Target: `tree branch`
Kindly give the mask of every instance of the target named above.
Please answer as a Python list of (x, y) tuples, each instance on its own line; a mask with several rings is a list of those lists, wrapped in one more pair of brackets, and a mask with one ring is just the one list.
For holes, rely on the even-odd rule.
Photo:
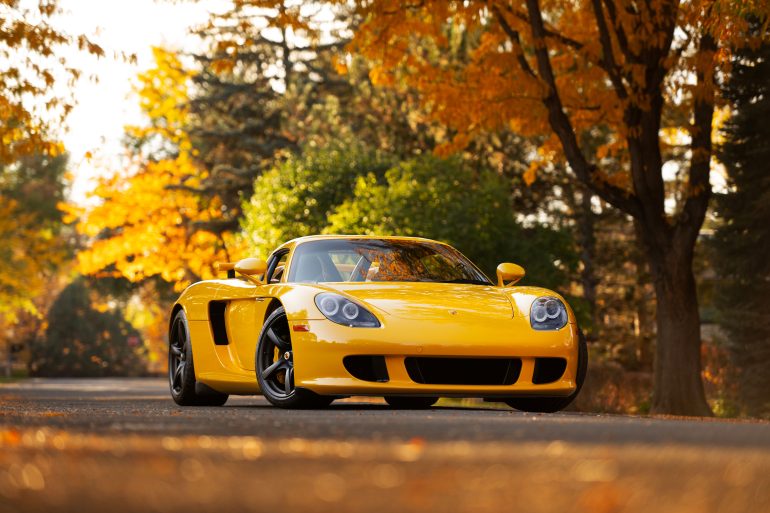
[(233, 231), (238, 229), (240, 225), (237, 217), (232, 219), (227, 219), (204, 221), (193, 221), (190, 225), (196, 230), (206, 231), (211, 233), (218, 234), (228, 231)]
[(592, 3), (600, 38), (602, 49), (602, 57), (603, 69), (607, 72), (619, 98), (624, 99), (628, 96), (620, 74), (620, 69), (615, 58), (609, 31), (604, 16), (604, 11), (601, 4), (601, 0), (592, 0)]
[(563, 105), (559, 96), (547, 46), (545, 40), (546, 35), (541, 11), (538, 0), (526, 0), (534, 45), (538, 71), (539, 75), (549, 89), (542, 101), (547, 109), (549, 123), (560, 140), (568, 162), (580, 180), (603, 199), (627, 214), (638, 217), (642, 214), (637, 198), (630, 192), (608, 183), (604, 180), (596, 179), (596, 167), (588, 162), (579, 146), (572, 124), (564, 110)]
[(536, 75), (531, 67), (524, 54), (519, 32), (512, 28), (505, 19), (505, 18), (500, 11), (497, 6), (493, 6), (493, 11), (498, 19), (503, 30), (508, 36), (510, 38), (516, 49), (516, 56), (521, 68), (525, 73), (533, 78), (537, 78)]
[(611, 21), (618, 41), (618, 45), (627, 61), (635, 61), (636, 56), (631, 52), (627, 36), (617, 17), (617, 9), (614, 3), (614, 0), (603, 0)]
[[(544, 26), (544, 30), (547, 37), (554, 39), (565, 45), (574, 49), (574, 50), (581, 51), (585, 45), (576, 40), (562, 34), (551, 28), (550, 29)], [(523, 13), (514, 10), (512, 6), (506, 5), (506, 10), (508, 13), (524, 22), (529, 23), (529, 18)], [(497, 7), (493, 8), (497, 10)]]

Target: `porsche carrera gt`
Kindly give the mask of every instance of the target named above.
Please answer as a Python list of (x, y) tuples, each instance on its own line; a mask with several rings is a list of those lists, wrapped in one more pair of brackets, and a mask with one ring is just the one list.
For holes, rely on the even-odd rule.
[(526, 271), (514, 263), (499, 264), (496, 284), (456, 249), (446, 244), (422, 238), (324, 235), (304, 237), (284, 243), (265, 260), (250, 258), (217, 266), (228, 278), (197, 282), (186, 289), (172, 308), (169, 329), (168, 375), (172, 399), (181, 406), (223, 405), (230, 395), (264, 395), (271, 404), (286, 408), (318, 408), (328, 406), (335, 399), (354, 395), (381, 396), (395, 408), (428, 408), (441, 397), (474, 397), (503, 402), (522, 411), (553, 412), (566, 408), (580, 392), (587, 370), (587, 344), (568, 303), (559, 294), (543, 288), (516, 285)]

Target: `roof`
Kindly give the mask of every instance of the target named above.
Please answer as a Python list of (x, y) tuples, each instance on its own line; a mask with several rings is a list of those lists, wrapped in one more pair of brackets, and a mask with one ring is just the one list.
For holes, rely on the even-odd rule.
[(282, 244), (278, 249), (281, 249), (294, 246), (298, 244), (315, 240), (344, 239), (364, 239), (387, 240), (402, 240), (413, 241), (432, 242), (442, 244), (441, 242), (430, 239), (420, 237), (402, 236), (359, 235), (343, 234), (320, 234), (318, 235), (313, 235), (305, 236), (293, 239)]

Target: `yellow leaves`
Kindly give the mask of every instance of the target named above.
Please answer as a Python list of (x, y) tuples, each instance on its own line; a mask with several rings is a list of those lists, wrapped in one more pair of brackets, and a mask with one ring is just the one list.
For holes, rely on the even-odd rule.
[(192, 191), (206, 174), (195, 161), (191, 142), (184, 131), (190, 72), (184, 69), (176, 54), (160, 48), (153, 48), (157, 66), (139, 75), (137, 90), (143, 108), (149, 119), (149, 126), (125, 128), (127, 132), (138, 138), (156, 137), (164, 147), (174, 147), (173, 157), (151, 160), (140, 154), (134, 155), (131, 168), (100, 179), (90, 196), (96, 201), (86, 207), (67, 205), (62, 207), (68, 222), (76, 221), (76, 230), (91, 239), (88, 245), (77, 257), (79, 270), (84, 274), (111, 274), (138, 282), (157, 276), (181, 289), (192, 281), (213, 277), (212, 266), (215, 261), (234, 259), (240, 255), (240, 242), (231, 235), (218, 235), (198, 229), (195, 224), (212, 222), (222, 218), (221, 203), (216, 199), (205, 202)]
[(64, 224), (71, 224), (77, 221), (78, 218), (83, 214), (84, 210), (78, 206), (68, 203), (62, 202), (57, 203), (57, 207), (63, 214), (62, 220)]
[(127, 132), (137, 137), (145, 137), (156, 134), (169, 139), (174, 143), (179, 144), (184, 137), (180, 132), (181, 127), (185, 124), (188, 114), (185, 106), (189, 95), (190, 80), (192, 76), (192, 71), (185, 69), (176, 53), (161, 47), (153, 47), (152, 50), (155, 63), (154, 67), (138, 75), (138, 83), (133, 89), (139, 95), (140, 106), (151, 122), (150, 127), (127, 127)]
[(23, 212), (15, 201), (0, 194), (0, 262), (0, 325), (16, 323), (18, 314), (22, 311), (37, 315), (37, 309), (33, 300), (43, 293), (50, 269), (64, 259), (65, 251), (62, 242), (40, 227), (34, 215)]

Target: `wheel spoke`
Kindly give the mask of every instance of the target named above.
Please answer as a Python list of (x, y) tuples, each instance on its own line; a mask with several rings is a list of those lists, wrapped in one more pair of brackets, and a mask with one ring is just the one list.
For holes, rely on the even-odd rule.
[(285, 381), (285, 392), (288, 396), (291, 393), (293, 376), (294, 372), (293, 367), (289, 366), (286, 372)]
[(186, 342), (186, 333), (185, 328), (182, 322), (177, 323), (177, 340), (179, 347), (183, 347)]
[(289, 345), (283, 340), (277, 336), (271, 327), (267, 332), (267, 336), (270, 338), (271, 342), (282, 350), (288, 349)]
[(180, 363), (176, 368), (174, 371), (172, 383), (174, 384), (172, 385), (177, 385), (178, 382), (181, 387), (182, 381), (182, 377), (183, 369), (184, 365)]
[(262, 377), (263, 379), (267, 379), (279, 368), (280, 368), (283, 363), (283, 360), (279, 359), (262, 371)]
[(182, 350), (178, 347), (172, 343), (170, 346), (170, 349), (173, 354), (174, 355), (178, 357), (182, 355)]

